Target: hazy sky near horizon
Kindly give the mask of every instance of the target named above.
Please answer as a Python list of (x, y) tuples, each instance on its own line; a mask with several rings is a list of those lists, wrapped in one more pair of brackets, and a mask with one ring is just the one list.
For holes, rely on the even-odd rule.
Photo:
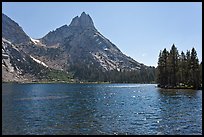
[(49, 32), (66, 24), (69, 25), (75, 16), (80, 16), (83, 11), (90, 15), (97, 30), (113, 43), (124, 53), (139, 62), (149, 66), (157, 66), (159, 52), (165, 48), (169, 51), (173, 42), (180, 52), (190, 50), (194, 47), (196, 50), (200, 62), (202, 59), (202, 2), (2, 2), (2, 12), (18, 23), (29, 36), (36, 39), (44, 36)]

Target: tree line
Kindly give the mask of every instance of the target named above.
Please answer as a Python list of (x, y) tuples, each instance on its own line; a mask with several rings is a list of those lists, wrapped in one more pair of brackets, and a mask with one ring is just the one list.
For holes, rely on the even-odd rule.
[(115, 70), (103, 71), (99, 68), (94, 65), (90, 65), (88, 66), (85, 64), (82, 63), (78, 64), (72, 65), (69, 71), (73, 73), (75, 79), (78, 79), (79, 81), (90, 82), (101, 82), (120, 83), (155, 83), (155, 74), (156, 68), (154, 67), (146, 67), (142, 65), (140, 70), (119, 70), (119, 72), (116, 68)]
[(201, 87), (202, 85), (202, 61), (199, 65), (199, 62), (195, 48), (192, 48), (191, 51), (189, 50), (185, 53), (182, 51), (180, 55), (175, 45), (173, 44), (169, 52), (165, 47), (163, 51), (160, 51), (158, 61), (158, 65), (156, 71), (156, 80), (158, 84), (159, 87), (166, 88), (192, 88), (197, 89)]

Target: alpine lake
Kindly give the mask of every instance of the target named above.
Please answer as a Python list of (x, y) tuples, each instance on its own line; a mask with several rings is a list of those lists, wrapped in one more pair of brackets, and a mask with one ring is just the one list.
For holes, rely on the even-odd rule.
[(156, 84), (64, 84), (26, 84), (2, 83), (2, 135), (77, 135), (75, 134), (83, 135), (202, 135), (202, 90), (178, 89), (163, 89), (157, 88)]

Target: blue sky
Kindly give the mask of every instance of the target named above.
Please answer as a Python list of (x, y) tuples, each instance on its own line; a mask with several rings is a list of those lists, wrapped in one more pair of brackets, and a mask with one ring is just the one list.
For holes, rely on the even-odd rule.
[(2, 12), (17, 22), (30, 37), (35, 38), (41, 38), (49, 32), (66, 24), (69, 25), (75, 16), (79, 16), (83, 11), (90, 15), (93, 20), (96, 29), (112, 42), (124, 53), (139, 62), (149, 66), (157, 66), (159, 52), (165, 48), (170, 49), (173, 43), (175, 44), (179, 51), (179, 53), (182, 51), (191, 50), (193, 46), (196, 50), (200, 62), (202, 59), (202, 3), (200, 2), (151, 2), (85, 2), (12, 2), (2, 2)]

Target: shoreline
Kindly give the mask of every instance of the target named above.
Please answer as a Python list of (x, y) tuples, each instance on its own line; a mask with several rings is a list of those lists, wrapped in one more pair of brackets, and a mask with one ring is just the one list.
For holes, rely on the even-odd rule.
[(77, 82), (73, 82), (59, 81), (34, 81), (36, 82), (32, 81), (34, 82), (30, 81), (27, 82), (23, 81), (25, 82), (19, 81), (2, 81), (2, 83), (9, 83), (13, 84), (11, 83), (18, 84), (158, 84), (156, 83), (130, 83), (126, 82), (122, 83), (112, 82), (81, 82), (83, 81)]
[(170, 86), (162, 86), (158, 85), (157, 83), (130, 83), (126, 82), (122, 83), (110, 82), (81, 82), (83, 81), (78, 82), (74, 81), (75, 82), (61, 81), (2, 81), (2, 85), (3, 83), (18, 84), (157, 84), (155, 87), (157, 88), (164, 89), (189, 89), (202, 90), (202, 87), (197, 88), (197, 89), (191, 86), (185, 87), (187, 86), (178, 86), (174, 87)]
[(189, 89), (202, 90), (202, 86), (197, 88), (195, 88), (192, 86), (174, 86), (176, 87), (168, 86), (163, 86), (157, 85), (158, 88), (165, 89)]

